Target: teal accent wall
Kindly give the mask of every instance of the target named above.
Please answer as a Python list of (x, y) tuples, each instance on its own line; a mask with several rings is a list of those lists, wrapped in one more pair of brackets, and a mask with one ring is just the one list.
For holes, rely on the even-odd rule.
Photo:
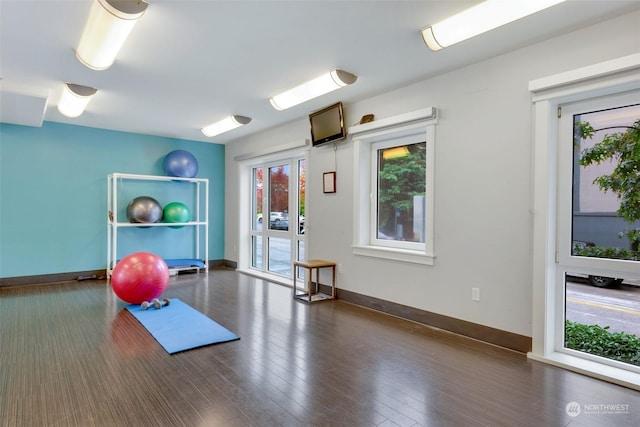
[[(199, 166), (197, 178), (208, 178), (210, 187), (209, 202), (209, 259), (224, 259), (224, 187), (225, 149), (224, 145), (83, 127), (49, 122), (38, 128), (0, 123), (0, 278), (106, 269), (107, 239), (107, 175), (114, 172), (150, 175), (165, 175), (162, 166), (165, 155), (176, 149), (188, 150), (197, 158)], [(172, 244), (169, 238), (162, 244), (169, 248)], [(149, 228), (140, 231), (157, 230)]]

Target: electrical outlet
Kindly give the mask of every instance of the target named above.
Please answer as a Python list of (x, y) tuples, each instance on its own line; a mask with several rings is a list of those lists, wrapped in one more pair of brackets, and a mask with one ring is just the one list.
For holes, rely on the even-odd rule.
[(480, 301), (480, 289), (478, 288), (472, 288), (472, 300), (475, 301)]

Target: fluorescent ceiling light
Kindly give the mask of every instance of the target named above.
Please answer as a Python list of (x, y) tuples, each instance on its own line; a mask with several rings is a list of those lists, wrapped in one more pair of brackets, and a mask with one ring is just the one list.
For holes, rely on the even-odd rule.
[(126, 40), (129, 34), (138, 20), (144, 13), (148, 6), (147, 2), (134, 0), (94, 0), (91, 10), (76, 52), (77, 59), (88, 67), (95, 70), (103, 70), (109, 68), (113, 63), (117, 54)]
[(433, 25), (427, 27), (422, 30), (423, 38), (428, 47), (435, 51), (491, 30), (562, 2), (566, 0), (487, 0), (462, 12)]
[(232, 115), (222, 120), (202, 128), (202, 133), (208, 137), (212, 137), (226, 132), (241, 126), (248, 124), (251, 120), (251, 118), (243, 116), (237, 115)]
[(270, 100), (273, 107), (278, 110), (284, 110), (291, 107), (345, 86), (352, 84), (357, 80), (357, 76), (339, 69), (334, 70), (273, 97)]
[(65, 83), (65, 85), (62, 96), (58, 104), (58, 109), (60, 113), (68, 117), (73, 118), (80, 116), (84, 111), (89, 102), (97, 91), (97, 89), (91, 87), (73, 84), (69, 83)]

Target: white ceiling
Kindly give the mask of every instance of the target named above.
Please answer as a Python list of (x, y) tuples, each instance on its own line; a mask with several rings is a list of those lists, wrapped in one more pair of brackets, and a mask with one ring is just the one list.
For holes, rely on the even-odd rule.
[[(25, 108), (13, 109), (10, 101), (15, 93), (29, 95), (27, 106), (39, 95), (47, 99), (44, 120), (115, 130), (209, 142), (224, 143), (288, 122), (306, 117), (311, 112), (338, 101), (347, 104), (566, 32), (639, 9), (639, 0), (573, 0), (439, 52), (432, 52), (423, 43), (419, 29), (475, 4), (478, 0), (368, 1), (224, 1), (148, 0), (150, 6), (131, 34), (112, 67), (103, 71), (90, 70), (79, 63), (74, 54), (93, 0), (0, 0), (0, 76), (2, 80), (2, 121), (16, 123), (14, 116), (26, 114)], [(334, 68), (340, 68), (360, 76), (355, 84), (284, 111), (273, 110), (268, 98)], [(74, 119), (65, 118), (55, 109), (65, 82), (97, 87), (98, 91), (83, 115)], [(199, 131), (202, 127), (232, 114), (253, 117), (251, 124), (214, 138), (207, 138)], [(42, 116), (42, 105), (34, 102), (35, 114)]]

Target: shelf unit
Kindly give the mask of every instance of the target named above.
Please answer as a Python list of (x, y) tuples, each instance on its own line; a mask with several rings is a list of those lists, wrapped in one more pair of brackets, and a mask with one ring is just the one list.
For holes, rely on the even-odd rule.
[[(107, 277), (110, 277), (119, 259), (127, 254), (118, 254), (118, 247), (125, 243), (131, 243), (132, 237), (123, 235), (123, 230), (135, 228), (150, 228), (141, 231), (158, 234), (158, 228), (184, 228), (189, 231), (181, 230), (192, 248), (168, 248), (167, 241), (171, 238), (165, 235), (163, 243), (158, 235), (159, 244), (165, 243), (165, 248), (154, 246), (153, 242), (146, 242), (148, 247), (140, 249), (157, 254), (162, 257), (170, 258), (163, 254), (169, 249), (173, 251), (180, 251), (179, 259), (192, 259), (201, 261), (204, 266), (181, 266), (171, 267), (170, 271), (173, 275), (182, 270), (194, 270), (203, 269), (208, 272), (208, 251), (209, 183), (208, 179), (115, 173), (108, 174), (107, 185), (108, 200), (107, 207)], [(135, 191), (135, 185), (149, 189), (162, 206), (175, 200), (163, 200), (158, 194), (166, 197), (170, 193), (187, 200), (187, 204), (191, 212), (191, 221), (184, 223), (131, 223), (126, 220), (126, 207), (133, 196), (125, 197), (126, 190)], [(148, 236), (149, 240), (153, 240), (154, 235)], [(135, 194), (138, 196), (151, 194)]]

